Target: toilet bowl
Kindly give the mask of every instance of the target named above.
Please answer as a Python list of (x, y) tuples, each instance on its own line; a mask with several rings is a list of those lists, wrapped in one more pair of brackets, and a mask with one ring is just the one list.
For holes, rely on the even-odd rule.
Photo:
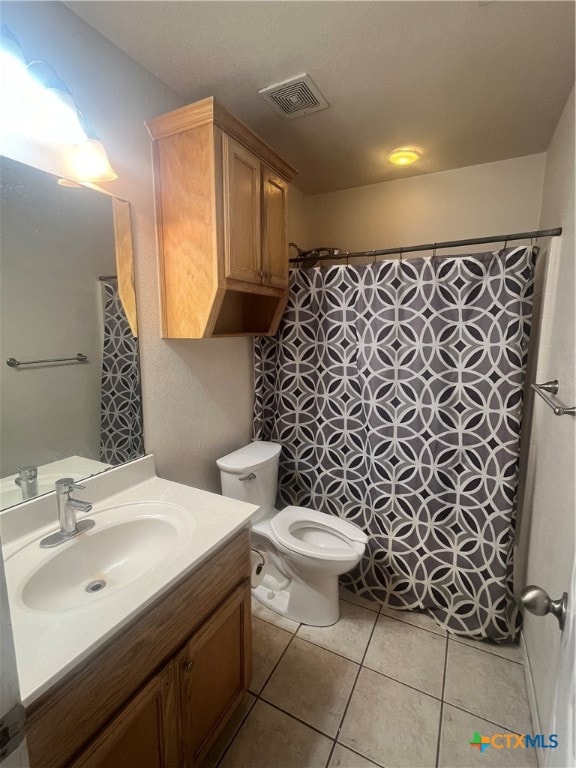
[(256, 504), (260, 507), (251, 520), (251, 546), (263, 555), (263, 576), (252, 591), (257, 600), (278, 613), (298, 622), (318, 626), (326, 626), (334, 623), (339, 619), (338, 576), (355, 568), (364, 552), (368, 536), (356, 524), (306, 507), (289, 506), (279, 512), (274, 506), (277, 489), (278, 466), (281, 446), (273, 442), (256, 441), (218, 460), (223, 495)]

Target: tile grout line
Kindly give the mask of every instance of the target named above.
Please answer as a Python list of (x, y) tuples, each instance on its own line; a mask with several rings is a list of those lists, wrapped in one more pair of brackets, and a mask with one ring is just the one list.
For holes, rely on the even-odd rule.
[(263, 683), (258, 692), (254, 693), (259, 699), (261, 694), (270, 680), (283, 658), (286, 653), (293, 642), (296, 635), (294, 632), (291, 636), (289, 641), (279, 657), (277, 661), (268, 675), (265, 679)]
[[(460, 639), (456, 636), (449, 634), (449, 636), (452, 642), (456, 642), (467, 647), (486, 653), (509, 662), (524, 666), (523, 662), (512, 659), (506, 656), (503, 656), (488, 648), (478, 647), (467, 642), (464, 639)], [(480, 643), (483, 641), (473, 641)]]
[(445, 701), (444, 703), (449, 706), (460, 711), (478, 718), (494, 726), (507, 732), (513, 733), (517, 735), (521, 735), (526, 732), (526, 729), (518, 730), (507, 725), (501, 723), (497, 723), (491, 720), (484, 716), (470, 710), (466, 709), (461, 706), (453, 704), (449, 701)]
[[(416, 628), (438, 636), (446, 636), (449, 632), (441, 628), (437, 631), (423, 627), (408, 621), (404, 618), (397, 616), (392, 616), (383, 612), (386, 606), (380, 604), (379, 609), (376, 611), (361, 604), (348, 599), (348, 598), (340, 596), (341, 599), (351, 604), (371, 610), (379, 616), (385, 616), (386, 618), (406, 624)], [(408, 611), (402, 612), (398, 611), (398, 613), (406, 613), (408, 614), (415, 611)], [(422, 612), (415, 612), (425, 616), (428, 614)], [(391, 611), (395, 609), (387, 609)]]
[(379, 603), (377, 609), (367, 607), (367, 606), (346, 597), (341, 596), (343, 595), (339, 591), (339, 598), (340, 600), (350, 604), (365, 608), (369, 610), (378, 615), (380, 612), (382, 606)]
[(447, 633), (446, 638), (445, 654), (443, 676), (440, 707), (438, 732), (435, 764), (435, 768), (439, 768), (439, 762), (442, 730), (444, 697), (446, 682), (448, 662), (449, 636)]
[(449, 634), (446, 630), (442, 631), (437, 631), (423, 627), (403, 619), (392, 616), (386, 613), (381, 612), (379, 615), (384, 617), (393, 621), (397, 621), (401, 623), (426, 632), (433, 635), (441, 637), (445, 637)]
[(379, 619), (381, 613), (377, 612), (375, 620), (363, 654), (352, 686), (351, 685), (350, 693), (336, 732), (330, 752), (328, 756), (325, 768), (327, 768), (329, 764), (342, 728), (343, 723), (347, 714), (352, 697), (357, 684), (358, 679), (363, 667), (364, 661)]
[(362, 665), (364, 669), (365, 669), (376, 675), (383, 677), (411, 690), (433, 699), (436, 701), (441, 702), (441, 697), (432, 694), (422, 689), (398, 679), (365, 665)]
[(348, 745), (344, 745), (336, 741), (335, 740), (333, 750), (337, 745), (342, 747), (356, 755), (373, 764), (377, 768), (385, 768), (381, 763), (374, 762), (376, 761), (372, 758), (368, 758), (364, 755)]
[(295, 635), (296, 638), (302, 642), (305, 642), (315, 646), (335, 655), (342, 659), (353, 663), (357, 665), (361, 665), (361, 661), (344, 655), (340, 652), (334, 650), (318, 643), (308, 638), (299, 635)]
[(277, 705), (259, 696), (257, 698), (265, 704), (275, 709), (290, 718), (298, 722), (307, 728), (314, 731), (326, 739), (330, 741), (334, 738), (324, 731), (321, 730), (317, 727), (301, 719), (292, 713), (288, 712)]

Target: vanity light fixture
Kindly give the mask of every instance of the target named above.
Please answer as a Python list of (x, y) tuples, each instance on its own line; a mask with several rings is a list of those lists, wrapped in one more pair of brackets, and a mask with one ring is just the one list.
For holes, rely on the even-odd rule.
[(0, 125), (13, 133), (27, 137), (48, 147), (60, 144), (69, 158), (69, 164), (76, 179), (81, 182), (102, 182), (116, 179), (117, 175), (112, 168), (100, 139), (89, 126), (84, 116), (77, 108), (71, 92), (65, 83), (47, 62), (36, 60), (27, 63), (18, 40), (6, 26), (2, 24), (0, 41), (2, 78), (1, 85), (2, 104)]
[(78, 112), (83, 128), (84, 139), (72, 150), (71, 164), (75, 177), (80, 181), (97, 182), (112, 181), (118, 178), (110, 163), (103, 145), (99, 138), (82, 113)]
[(104, 147), (98, 139), (86, 139), (72, 150), (72, 157), (71, 161), (76, 177), (81, 181), (101, 182), (108, 181), (112, 181), (119, 178), (110, 164)]
[(2, 86), (9, 85), (15, 81), (19, 81), (26, 76), (26, 63), (22, 49), (17, 39), (12, 33), (6, 25), (2, 24), (0, 30), (0, 45), (2, 70)]
[(412, 164), (421, 158), (421, 152), (413, 148), (407, 147), (395, 149), (387, 155), (387, 159), (392, 163), (399, 166), (407, 166)]
[(27, 66), (27, 70), (33, 85), (29, 97), (31, 101), (31, 105), (39, 119), (40, 125), (30, 125), (30, 130), (38, 139), (48, 143), (69, 144), (76, 144), (84, 140), (85, 136), (72, 95), (67, 85), (46, 62), (37, 60), (30, 62)]
[(4, 24), (1, 30), (2, 108), (2, 125), (14, 133), (28, 137), (45, 144), (64, 144), (80, 142), (84, 137), (72, 96), (67, 86), (58, 76), (50, 65), (37, 59), (27, 64), (19, 41)]

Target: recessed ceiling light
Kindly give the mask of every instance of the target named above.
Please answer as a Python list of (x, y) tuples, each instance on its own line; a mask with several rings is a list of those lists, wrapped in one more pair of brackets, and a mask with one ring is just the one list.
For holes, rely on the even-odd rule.
[(387, 158), (388, 160), (395, 165), (404, 166), (410, 165), (420, 159), (422, 153), (412, 148), (398, 148), (390, 152)]

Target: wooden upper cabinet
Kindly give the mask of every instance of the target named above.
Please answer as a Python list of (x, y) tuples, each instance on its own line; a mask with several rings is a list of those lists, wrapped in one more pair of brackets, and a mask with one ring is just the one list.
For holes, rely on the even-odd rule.
[(262, 255), (262, 277), (263, 283), (271, 286), (284, 287), (288, 286), (288, 248), (286, 223), (287, 207), (287, 183), (267, 168), (263, 167), (262, 172), (262, 228), (263, 232)]
[(275, 333), (287, 300), (288, 282), (288, 246), (286, 232), (287, 185), (296, 172), (266, 144), (213, 99), (209, 98), (151, 120), (147, 124), (154, 141), (155, 185), (163, 336), (167, 338), (199, 338), (228, 335), (265, 335)]
[(261, 203), (261, 178), (260, 161), (253, 154), (227, 135), (223, 133), (222, 138), (223, 160), (225, 273), (226, 277), (258, 284), (262, 283)]

